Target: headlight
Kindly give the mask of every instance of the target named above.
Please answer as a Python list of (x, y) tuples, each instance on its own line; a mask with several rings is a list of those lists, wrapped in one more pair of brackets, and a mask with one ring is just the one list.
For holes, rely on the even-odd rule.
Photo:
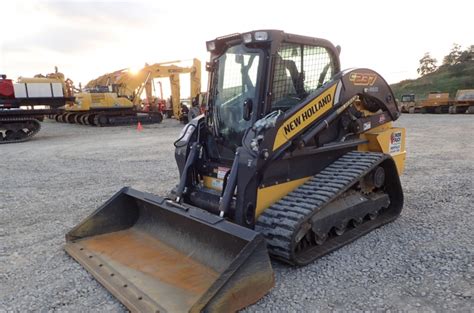
[(246, 33), (242, 35), (242, 40), (243, 38), (244, 43), (248, 43), (252, 42), (252, 34), (250, 33)]
[(255, 32), (255, 40), (258, 41), (264, 41), (268, 40), (268, 33), (264, 31), (259, 31)]
[(214, 41), (210, 41), (206, 43), (207, 49), (208, 51), (212, 51), (215, 50), (216, 46)]

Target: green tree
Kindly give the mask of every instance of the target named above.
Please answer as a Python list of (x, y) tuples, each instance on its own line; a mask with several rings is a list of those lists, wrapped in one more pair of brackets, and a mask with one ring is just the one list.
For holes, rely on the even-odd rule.
[(429, 52), (427, 52), (419, 61), (420, 65), (417, 71), (420, 76), (424, 76), (425, 75), (433, 72), (436, 71), (437, 67), (436, 62), (437, 64), (437, 60), (431, 56)]
[(449, 54), (444, 57), (443, 61), (443, 65), (454, 65), (460, 63), (460, 57), (462, 53), (461, 46), (461, 45), (454, 43), (452, 48)]
[(472, 45), (469, 47), (464, 51), (462, 51), (458, 59), (459, 63), (469, 62), (474, 60), (474, 45)]

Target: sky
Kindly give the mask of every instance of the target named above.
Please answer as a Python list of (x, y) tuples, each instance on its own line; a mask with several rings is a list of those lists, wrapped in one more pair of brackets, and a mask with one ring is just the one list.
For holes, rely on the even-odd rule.
[[(15, 79), (20, 76), (30, 77), (36, 74), (53, 72), (55, 66), (76, 83), (85, 83), (103, 74), (124, 68), (141, 68), (145, 62), (150, 64), (172, 60), (188, 60), (196, 56), (204, 63), (208, 58), (205, 46), (205, 41), (233, 33), (241, 33), (258, 29), (279, 29), (286, 32), (328, 39), (334, 44), (342, 47), (340, 58), (342, 68), (365, 67), (375, 70), (391, 84), (404, 79), (416, 78), (420, 58), (427, 52), (438, 59), (439, 65), (454, 43), (460, 44), (464, 49), (474, 43), (474, 2), (466, 0), (435, 1), (415, 0), (396, 0), (282, 1), (278, 0), (266, 1), (251, 0), (215, 1), (208, 0), (190, 1), (144, 1), (71, 1), (18, 0), (1, 2), (0, 71)], [(206, 89), (206, 76), (203, 72), (203, 89)]]

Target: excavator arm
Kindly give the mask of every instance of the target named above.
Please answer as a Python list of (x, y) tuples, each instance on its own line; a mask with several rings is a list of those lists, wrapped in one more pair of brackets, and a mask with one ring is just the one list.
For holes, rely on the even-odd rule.
[(121, 70), (106, 74), (96, 79), (89, 82), (85, 88), (92, 88), (98, 86), (115, 86), (117, 94), (129, 98), (135, 106), (139, 105), (141, 101), (140, 95), (145, 91), (147, 99), (151, 102), (152, 94), (152, 84), (154, 78), (164, 78), (168, 77), (170, 81), (173, 103), (173, 114), (175, 118), (179, 119), (180, 115), (180, 75), (190, 73), (190, 95), (192, 99), (201, 92), (201, 64), (199, 60), (195, 58), (191, 66), (185, 66), (175, 65), (183, 61), (177, 61), (165, 62), (147, 65), (136, 73), (126, 70)]

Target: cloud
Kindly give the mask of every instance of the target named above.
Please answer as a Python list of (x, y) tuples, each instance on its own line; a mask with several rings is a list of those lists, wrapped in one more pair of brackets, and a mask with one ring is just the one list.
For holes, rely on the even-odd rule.
[(104, 24), (109, 24), (119, 26), (136, 27), (138, 28), (150, 23), (158, 16), (164, 13), (163, 10), (157, 8), (151, 3), (145, 3), (137, 1), (133, 2), (101, 1), (73, 2), (65, 1), (48, 1), (41, 4), (41, 8), (54, 15), (63, 17), (68, 20), (75, 23), (93, 23), (99, 27)]
[(17, 34), (3, 39), (0, 45), (0, 49), (5, 49), (8, 53), (27, 52), (34, 52), (37, 48), (65, 54), (78, 54), (82, 52), (106, 48), (119, 49), (120, 45), (135, 45), (134, 39), (138, 38), (145, 31), (150, 30), (149, 23), (157, 24), (156, 17), (161, 10), (154, 7), (153, 3), (149, 4), (138, 2), (115, 2), (93, 1), (81, 2), (59, 1), (41, 1), (29, 7), (18, 6), (17, 10), (29, 14), (24, 17), (34, 21), (36, 27), (17, 29)]
[(8, 47), (8, 53), (19, 52), (33, 51), (38, 48), (49, 50), (61, 53), (79, 53), (84, 49), (95, 49), (105, 44), (109, 40), (113, 41), (115, 39), (113, 34), (108, 33), (103, 30), (96, 30), (84, 28), (78, 26), (68, 25), (70, 26), (54, 27), (49, 27), (35, 33), (25, 35), (21, 37), (5, 42), (5, 47)]

